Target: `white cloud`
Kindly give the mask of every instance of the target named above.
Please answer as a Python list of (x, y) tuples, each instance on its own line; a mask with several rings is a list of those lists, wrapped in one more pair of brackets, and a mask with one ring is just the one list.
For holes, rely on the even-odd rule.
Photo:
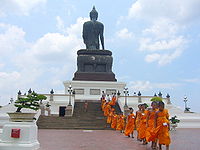
[(56, 22), (57, 20), (56, 26), (58, 30), (64, 33), (65, 31), (65, 27), (64, 22), (61, 18), (60, 16), (56, 16)]
[(176, 49), (176, 50), (170, 53), (158, 54), (159, 53), (147, 54), (145, 57), (145, 61), (150, 63), (153, 62), (157, 61), (160, 66), (162, 66), (172, 62), (172, 61), (181, 55), (184, 49)]
[(66, 27), (66, 33), (69, 35), (76, 35), (76, 36), (81, 38), (82, 40), (81, 36), (82, 38), (82, 33), (81, 35), (82, 31), (83, 23), (90, 20), (88, 19), (90, 18), (86, 18), (80, 17), (77, 19), (77, 23), (75, 24), (70, 25), (67, 29)]
[(152, 54), (146, 55), (145, 60), (145, 61), (150, 63), (153, 62), (154, 62), (160, 59), (161, 55), (157, 53)]
[(0, 17), (5, 17), (5, 16), (10, 14), (14, 15), (12, 14), (23, 15), (29, 15), (30, 11), (37, 9), (45, 4), (47, 0), (31, 0), (33, 1), (27, 0), (1, 0), (0, 3)]
[(152, 83), (149, 81), (131, 81), (133, 82), (129, 82), (128, 87), (129, 87), (131, 91), (143, 91), (141, 92), (152, 91), (153, 89), (158, 90), (156, 89), (162, 90), (173, 89), (178, 86), (180, 86), (180, 84), (178, 83)]
[(168, 19), (159, 19), (155, 21), (154, 21), (152, 26), (143, 30), (142, 33), (143, 38), (140, 38), (139, 43), (140, 45), (139, 50), (144, 51), (151, 52), (155, 52), (153, 53), (147, 54), (145, 57), (145, 61), (149, 63), (151, 62), (155, 62), (157, 61), (159, 65), (165, 65), (172, 62), (172, 61), (180, 56), (185, 49), (188, 40), (181, 35), (177, 34), (180, 29), (182, 27), (172, 22)]
[(10, 73), (4, 72), (0, 72), (0, 81), (1, 85), (0, 83), (0, 88), (2, 88), (6, 89), (10, 88), (11, 84), (14, 82), (15, 82), (20, 79), (21, 76), (19, 72), (15, 72), (15, 71)]
[(129, 9), (127, 17), (121, 17), (118, 21), (122, 22), (123, 21), (130, 21), (134, 18), (134, 22), (141, 21), (146, 26), (141, 26), (140, 30), (141, 34), (136, 35), (138, 40), (139, 46), (139, 50), (146, 52), (145, 61), (149, 63), (156, 62), (160, 65), (165, 65), (171, 62), (179, 57), (183, 52), (186, 48), (189, 40), (183, 34), (188, 28), (191, 24), (199, 22), (200, 18), (200, 10), (199, 8), (200, 4), (200, 0), (191, 0), (193, 1), (183, 0), (136, 0)]
[(148, 28), (146, 28), (142, 31), (143, 35), (149, 35), (157, 38), (157, 39), (174, 38), (176, 34), (180, 29), (181, 31), (181, 26), (176, 23), (178, 22), (173, 22), (171, 19), (167, 18), (158, 18), (160, 19), (152, 20), (152, 26)]
[(186, 42), (186, 40), (181, 36), (177, 37), (173, 38), (175, 39), (163, 40), (156, 40), (148, 38), (141, 38), (140, 41), (140, 47), (139, 49), (143, 51), (153, 51), (151, 52), (155, 51), (164, 50), (175, 49), (183, 46)]
[(0, 28), (2, 32), (0, 35), (0, 50), (1, 56), (4, 55), (2, 56), (6, 55), (11, 54), (16, 51), (16, 48), (20, 49), (18, 50), (26, 48), (28, 45), (24, 38), (25, 37), (25, 33), (22, 28), (17, 27), (17, 26), (6, 24), (0, 23)]
[(129, 39), (133, 37), (133, 36), (132, 32), (129, 32), (127, 28), (124, 28), (122, 29), (116, 33), (117, 37), (118, 37), (122, 39)]
[(186, 79), (182, 80), (185, 82), (192, 83), (200, 83), (200, 78), (191, 78), (190, 79)]
[[(9, 50), (4, 52), (5, 54), (3, 59), (5, 59), (4, 63), (1, 69), (0, 78), (0, 95), (4, 102), (0, 102), (5, 104), (6, 100), (9, 100), (11, 95), (15, 96), (17, 91), (20, 89), (23, 92), (31, 87), (38, 92), (48, 92), (52, 88), (58, 88), (62, 87), (62, 80), (70, 79), (76, 68), (76, 51), (84, 47), (81, 36), (80, 32), (84, 18), (78, 18), (76, 23), (68, 27), (64, 27), (67, 34), (55, 33), (47, 33), (45, 34), (34, 42), (30, 43), (25, 39), (25, 32), (20, 28), (14, 25), (10, 25), (0, 24), (0, 30), (4, 32), (0, 36), (0, 50)], [(5, 70), (5, 66), (11, 66)]]
[(0, 63), (0, 68), (2, 68), (6, 65), (4, 63)]
[(199, 5), (200, 7), (200, 1), (198, 0), (190, 0), (192, 1), (184, 0), (175, 0), (177, 1), (171, 0), (138, 0), (134, 2), (129, 10), (128, 17), (131, 18), (141, 18), (151, 20), (153, 19), (154, 20), (161, 18), (169, 18), (176, 21), (180, 22), (185, 21), (183, 22), (187, 22), (194, 18), (199, 18), (200, 14)]

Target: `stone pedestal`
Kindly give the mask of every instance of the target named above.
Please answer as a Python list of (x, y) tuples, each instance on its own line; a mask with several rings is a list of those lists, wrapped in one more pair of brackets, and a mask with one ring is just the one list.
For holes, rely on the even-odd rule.
[(80, 81), (117, 81), (115, 77), (115, 75), (112, 71), (112, 65), (113, 61), (112, 52), (108, 50), (90, 50), (82, 49), (77, 52), (78, 57), (77, 58), (77, 71), (75, 72), (73, 80)]
[(72, 105), (68, 105), (65, 110), (65, 116), (67, 117), (71, 117), (73, 115), (72, 110)]
[[(10, 123), (6, 123), (3, 127), (3, 130), (2, 135), (0, 141), (0, 149), (5, 150), (35, 150), (39, 149), (40, 145), (37, 139), (37, 136), (38, 130), (37, 126), (35, 122), (8, 122)], [(12, 128), (13, 129), (20, 129), (20, 134), (19, 138), (15, 138), (11, 137)]]

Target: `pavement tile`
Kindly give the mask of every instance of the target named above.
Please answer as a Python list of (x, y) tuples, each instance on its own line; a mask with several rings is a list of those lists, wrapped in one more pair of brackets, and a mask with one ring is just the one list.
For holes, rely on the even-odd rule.
[[(121, 133), (119, 131), (107, 130), (56, 130), (44, 129), (40, 129), (38, 134), (41, 147), (39, 150), (151, 150), (150, 145), (151, 144), (145, 145), (143, 145), (134, 138), (134, 139), (126, 137)], [(171, 131), (171, 140), (172, 142), (170, 146), (170, 150), (200, 150), (199, 142), (200, 136), (200, 129), (177, 129), (177, 131)], [(162, 149), (165, 149), (164, 145)]]

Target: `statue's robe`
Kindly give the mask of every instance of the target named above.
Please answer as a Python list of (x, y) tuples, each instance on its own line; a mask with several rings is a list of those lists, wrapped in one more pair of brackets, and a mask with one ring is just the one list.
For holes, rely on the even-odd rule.
[(83, 38), (84, 42), (86, 45), (86, 49), (99, 49), (99, 36), (102, 36), (103, 34), (104, 27), (102, 23), (97, 21), (88, 21), (84, 23), (83, 28)]

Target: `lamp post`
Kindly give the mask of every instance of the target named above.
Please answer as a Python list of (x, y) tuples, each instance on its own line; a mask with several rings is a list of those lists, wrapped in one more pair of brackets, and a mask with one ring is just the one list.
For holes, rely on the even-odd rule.
[(124, 108), (124, 115), (127, 116), (128, 116), (129, 111), (127, 103), (127, 99), (128, 93), (129, 93), (128, 88), (124, 88), (125, 101)]
[(128, 88), (124, 88), (125, 101), (125, 103), (124, 107), (128, 107), (127, 102), (127, 98), (128, 92), (129, 94)]
[(185, 104), (185, 112), (189, 111), (187, 109), (187, 103), (188, 99), (187, 101), (187, 96), (184, 96), (184, 100), (183, 100)]
[(72, 94), (75, 94), (71, 85), (71, 83), (68, 88), (69, 96), (69, 102), (65, 110), (65, 116), (67, 117), (71, 117), (73, 115), (72, 108), (71, 100)]
[(67, 105), (71, 106), (71, 97), (73, 93), (73, 89), (71, 85), (71, 83), (68, 88), (69, 96), (70, 94), (69, 99), (69, 104)]

